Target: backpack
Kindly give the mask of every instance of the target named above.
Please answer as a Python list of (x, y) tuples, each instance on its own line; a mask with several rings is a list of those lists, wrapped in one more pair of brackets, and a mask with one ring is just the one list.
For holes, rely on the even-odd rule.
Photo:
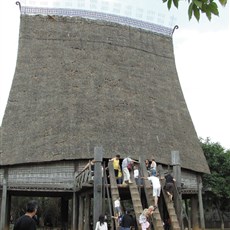
[(131, 171), (132, 169), (132, 164), (130, 162), (127, 166), (128, 170)]

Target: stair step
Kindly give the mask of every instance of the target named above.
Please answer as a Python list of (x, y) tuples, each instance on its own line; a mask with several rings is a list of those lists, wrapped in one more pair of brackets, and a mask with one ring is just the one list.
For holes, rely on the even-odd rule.
[(169, 215), (176, 216), (175, 210), (168, 210)]
[[(149, 206), (154, 204), (153, 190), (152, 189), (151, 182), (147, 180), (144, 180), (144, 190), (147, 200), (147, 205)], [(151, 221), (154, 227), (154, 230), (163, 230), (163, 220), (162, 222), (161, 217), (158, 209), (153, 212), (153, 217)], [(143, 162), (143, 166), (141, 163), (142, 175), (145, 177), (149, 176), (148, 175), (148, 173), (144, 164)]]
[(173, 226), (173, 230), (177, 230), (175, 229), (180, 230), (182, 229), (178, 226)]
[(171, 222), (178, 222), (177, 216), (173, 215), (170, 216)]
[(157, 226), (163, 226), (163, 224), (161, 220), (157, 220), (156, 223)]

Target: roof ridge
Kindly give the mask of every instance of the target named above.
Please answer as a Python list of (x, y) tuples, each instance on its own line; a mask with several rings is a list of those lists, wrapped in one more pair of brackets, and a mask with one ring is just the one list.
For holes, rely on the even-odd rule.
[(53, 8), (33, 7), (21, 6), (20, 10), (22, 14), (34, 15), (32, 14), (38, 15), (36, 14), (45, 15), (51, 15), (75, 17), (80, 17), (92, 19), (97, 20), (102, 20), (126, 25), (134, 27), (139, 28), (168, 36), (172, 36), (174, 28), (171, 28), (156, 24), (136, 19), (128, 17), (122, 16), (106, 13), (88, 10), (77, 9), (59, 8)]

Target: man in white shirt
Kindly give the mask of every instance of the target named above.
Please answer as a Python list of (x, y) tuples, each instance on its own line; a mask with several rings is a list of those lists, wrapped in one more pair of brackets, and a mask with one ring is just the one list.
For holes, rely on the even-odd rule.
[(128, 167), (129, 165), (134, 163), (134, 162), (138, 163), (138, 162), (134, 160), (129, 157), (125, 158), (124, 158), (122, 162), (122, 166), (123, 178), (124, 176), (123, 180), (124, 182), (122, 183), (126, 183), (128, 184), (133, 183), (130, 179), (130, 173)]
[(161, 187), (160, 181), (158, 177), (156, 176), (151, 176), (143, 179), (149, 179), (147, 180), (151, 181), (153, 188), (154, 204), (154, 209), (156, 209), (158, 205), (158, 197), (160, 197)]

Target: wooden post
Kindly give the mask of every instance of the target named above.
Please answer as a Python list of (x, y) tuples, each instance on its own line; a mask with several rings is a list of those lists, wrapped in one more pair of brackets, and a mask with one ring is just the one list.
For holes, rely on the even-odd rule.
[(195, 230), (199, 230), (198, 212), (198, 203), (197, 196), (193, 195), (191, 198), (191, 209), (192, 225), (192, 229)]
[(180, 158), (179, 151), (171, 151), (171, 161), (173, 168), (173, 175), (176, 180), (176, 185), (179, 190), (181, 189), (181, 171)]
[(1, 221), (0, 230), (4, 230), (5, 229), (6, 219), (6, 213), (7, 215), (6, 211), (7, 195), (7, 183), (5, 178), (4, 177), (3, 182), (2, 195), (1, 210)]
[(201, 229), (204, 230), (205, 228), (204, 212), (203, 207), (202, 192), (202, 179), (200, 175), (199, 174), (197, 178), (198, 184), (198, 195), (199, 207), (200, 219), (201, 225)]
[(72, 230), (77, 230), (78, 219), (77, 217), (79, 213), (78, 204), (79, 204), (78, 202), (78, 198), (76, 192), (76, 178), (78, 173), (77, 170), (78, 168), (76, 164), (74, 164), (74, 171), (75, 171), (74, 175), (73, 188), (72, 205)]
[(8, 171), (6, 170), (4, 170), (3, 186), (2, 190), (2, 194), (1, 209), (1, 216), (0, 220), (1, 220), (0, 226), (0, 230), (4, 230), (6, 226), (7, 210), (6, 212), (7, 208), (7, 177)]
[[(145, 177), (149, 176), (147, 172), (147, 170), (142, 170), (145, 168), (146, 168), (145, 162), (143, 156), (140, 155), (139, 158), (139, 172), (141, 177)], [(152, 203), (151, 202), (150, 198), (148, 197), (150, 196), (146, 196), (147, 205), (148, 204)], [(147, 194), (146, 186), (144, 186), (144, 189), (145, 193)], [(143, 183), (145, 185), (146, 184), (144, 180)]]
[(163, 168), (161, 164), (158, 164), (157, 169), (158, 169), (159, 177), (160, 179), (164, 178), (164, 172)]
[(85, 200), (85, 215), (84, 220), (85, 218), (84, 230), (89, 230), (90, 228), (90, 210), (91, 202), (91, 198), (89, 194), (87, 194)]
[(7, 194), (6, 209), (6, 214), (7, 212), (6, 219), (5, 228), (8, 229), (10, 229), (10, 216), (11, 212), (10, 214), (11, 208), (11, 195), (9, 194)]
[(75, 190), (73, 193), (73, 198), (72, 207), (73, 211), (72, 212), (72, 230), (77, 230), (77, 221), (78, 211), (77, 206), (78, 208), (77, 202), (77, 198)]
[(103, 148), (101, 147), (95, 147), (94, 150), (94, 158), (95, 162), (94, 173), (94, 211), (93, 216), (94, 230), (96, 226), (96, 222), (98, 221), (99, 216), (102, 212), (102, 166), (103, 152)]
[(171, 161), (173, 168), (173, 176), (176, 180), (175, 186), (176, 186), (175, 191), (178, 191), (178, 193), (176, 192), (174, 192), (174, 203), (176, 210), (176, 211), (181, 228), (183, 228), (183, 221), (181, 201), (182, 200), (181, 191), (181, 171), (180, 158), (179, 151), (171, 151)]
[(83, 229), (84, 223), (84, 218), (83, 220), (84, 214), (83, 216), (84, 212), (84, 197), (80, 196), (79, 197), (79, 208), (78, 223), (78, 229), (81, 230)]
[(102, 185), (102, 202), (103, 200), (102, 205), (102, 213), (106, 214), (105, 213), (105, 208), (106, 204), (105, 203), (106, 199), (105, 194), (106, 194), (105, 181), (106, 173), (105, 166), (105, 162), (103, 162), (102, 166), (103, 164), (103, 170)]

